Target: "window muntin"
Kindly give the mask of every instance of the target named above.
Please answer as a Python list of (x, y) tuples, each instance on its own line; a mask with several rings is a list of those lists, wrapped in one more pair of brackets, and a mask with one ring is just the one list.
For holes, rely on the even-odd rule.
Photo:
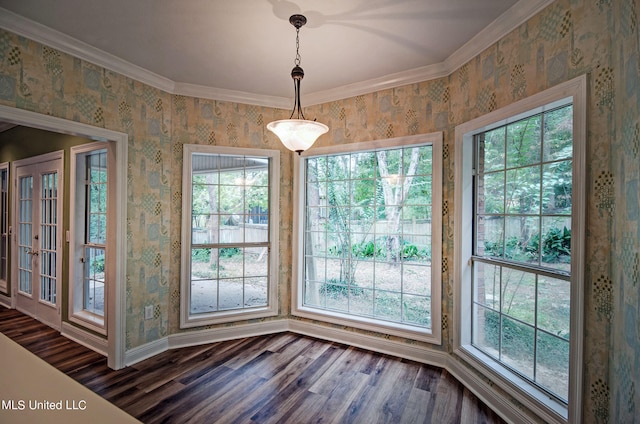
[(296, 257), (299, 282), (293, 314), (438, 343), (440, 343), (440, 310), (441, 170), (441, 134), (434, 134), (320, 149), (304, 154), (299, 166), (301, 181), (299, 188), (301, 209), (297, 219), (301, 233), (298, 239), (300, 255)]
[(475, 193), (474, 210), (472, 286), (472, 345), (566, 403), (568, 399), (570, 295), (572, 147), (572, 105), (534, 115), (476, 135), (474, 145)]
[(277, 173), (279, 157), (276, 151), (249, 149), (219, 148), (208, 146), (187, 145), (185, 149), (184, 190), (188, 190), (188, 195), (183, 197), (183, 209), (187, 215), (183, 216), (183, 241), (185, 249), (183, 255), (182, 326), (186, 327), (233, 320), (242, 315), (248, 317), (267, 316), (276, 314), (275, 277), (277, 254), (272, 247), (277, 245), (277, 212), (278, 190), (273, 187), (278, 178)]

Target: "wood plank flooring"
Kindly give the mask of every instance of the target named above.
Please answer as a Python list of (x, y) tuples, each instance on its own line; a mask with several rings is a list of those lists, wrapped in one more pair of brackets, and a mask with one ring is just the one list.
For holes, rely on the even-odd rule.
[(44, 360), (144, 423), (465, 423), (503, 423), (500, 418), (446, 371), (423, 364), (291, 333), (262, 336), (171, 350), (126, 368), (115, 371), (108, 368), (104, 357), (62, 336), (58, 332), (19, 312), (0, 307), (0, 331)]

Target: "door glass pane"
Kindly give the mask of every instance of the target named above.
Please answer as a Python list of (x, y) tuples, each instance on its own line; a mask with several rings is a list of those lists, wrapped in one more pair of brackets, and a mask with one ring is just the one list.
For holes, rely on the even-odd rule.
[(18, 267), (19, 290), (29, 295), (33, 293), (32, 280), (32, 210), (33, 176), (27, 176), (19, 178), (18, 187)]
[(8, 169), (0, 169), (0, 280), (7, 280), (8, 260), (8, 229), (9, 225), (8, 220)]
[(56, 230), (57, 222), (57, 194), (58, 174), (55, 172), (42, 175), (41, 188), (42, 186), (41, 201), (40, 246), (39, 257), (40, 255), (40, 300), (51, 303), (56, 303), (56, 291), (57, 271), (56, 267), (57, 255), (56, 249), (57, 243), (57, 234)]

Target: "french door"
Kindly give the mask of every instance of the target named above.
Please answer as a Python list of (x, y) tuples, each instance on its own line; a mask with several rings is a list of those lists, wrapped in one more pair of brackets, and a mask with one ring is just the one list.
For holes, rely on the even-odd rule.
[(13, 200), (14, 208), (14, 239), (12, 279), (16, 297), (16, 309), (34, 317), (53, 328), (60, 329), (61, 323), (60, 307), (62, 266), (62, 198), (63, 152), (52, 153), (15, 162)]

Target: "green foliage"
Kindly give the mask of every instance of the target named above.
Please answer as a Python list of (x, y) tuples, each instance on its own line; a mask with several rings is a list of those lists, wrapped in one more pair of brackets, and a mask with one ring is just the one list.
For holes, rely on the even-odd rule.
[(211, 250), (210, 248), (198, 248), (200, 249), (196, 249), (192, 250), (192, 262), (207, 262), (210, 260), (210, 256)]
[[(539, 240), (539, 234), (534, 234), (524, 245), (518, 237), (513, 236), (506, 239), (503, 247), (502, 243), (485, 240), (485, 254), (489, 256), (502, 258), (519, 261), (525, 261), (536, 260), (540, 251)], [(547, 263), (567, 263), (570, 261), (571, 249), (571, 230), (565, 227), (562, 229), (555, 227), (549, 230), (543, 237), (542, 254), (542, 262)]]
[(354, 257), (359, 258), (373, 258), (376, 254), (380, 255), (382, 250), (381, 248), (378, 248), (376, 253), (376, 247), (374, 241), (369, 241), (367, 242), (354, 244), (352, 247), (352, 253)]
[(546, 262), (566, 262), (569, 260), (571, 253), (571, 231), (565, 227), (562, 230), (558, 228), (551, 228), (547, 233), (543, 239), (543, 260)]
[(324, 295), (325, 294), (333, 298), (344, 297), (348, 296), (350, 292), (352, 296), (358, 296), (364, 293), (363, 289), (357, 286), (356, 282), (351, 282), (351, 284), (347, 284), (347, 282), (337, 279), (333, 278), (328, 280), (327, 284), (323, 284), (320, 289), (320, 293)]
[[(485, 321), (484, 326), (484, 333), (485, 341), (488, 345), (496, 347), (501, 346), (502, 353), (511, 358), (525, 360), (533, 356), (533, 352), (536, 348), (534, 327), (506, 318), (502, 318), (502, 332), (499, 312), (486, 310), (484, 314)], [(538, 336), (538, 343), (537, 347), (538, 361), (546, 366), (559, 371), (566, 371), (569, 346), (568, 336), (561, 338), (544, 334), (544, 337)], [(502, 340), (499, 339), (502, 334)]]
[(101, 257), (95, 258), (92, 262), (92, 266), (94, 274), (95, 273), (100, 273), (104, 272), (105, 268), (105, 260), (104, 256), (99, 256)]
[(221, 248), (219, 251), (219, 257), (222, 258), (232, 258), (241, 254), (241, 249), (236, 247), (232, 247), (230, 248)]

